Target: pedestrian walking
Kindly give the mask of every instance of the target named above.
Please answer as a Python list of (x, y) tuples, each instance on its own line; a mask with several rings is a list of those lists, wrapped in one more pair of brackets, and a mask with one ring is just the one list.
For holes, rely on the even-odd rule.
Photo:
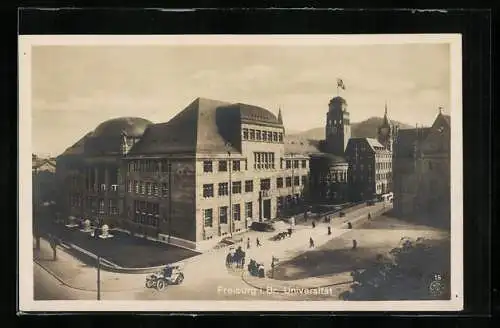
[(331, 235), (332, 231), (331, 233), (331, 228), (332, 227), (328, 226), (328, 235)]
[(371, 214), (369, 211), (368, 216), (368, 220), (372, 219), (371, 218)]
[(357, 248), (357, 241), (354, 239), (353, 238), (352, 245), (353, 243), (352, 248), (353, 250)]
[(310, 248), (314, 248), (314, 239), (313, 241), (312, 237), (310, 237), (309, 244), (310, 244)]
[(314, 227), (316, 226), (315, 221), (312, 221), (312, 228), (316, 228)]
[(257, 236), (256, 241), (256, 245), (257, 247), (261, 246), (259, 238)]
[(351, 222), (349, 222), (347, 223), (348, 229), (352, 229), (352, 225)]
[(251, 248), (250, 247), (250, 239), (248, 236), (247, 241), (247, 249)]

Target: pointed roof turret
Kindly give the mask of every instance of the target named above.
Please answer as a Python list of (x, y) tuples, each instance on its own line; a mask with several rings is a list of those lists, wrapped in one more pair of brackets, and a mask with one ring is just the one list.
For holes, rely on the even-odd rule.
[(390, 126), (387, 113), (387, 101), (385, 101), (385, 108), (384, 115), (383, 119), (382, 126)]
[(283, 124), (282, 116), (281, 107), (280, 105), (278, 113), (278, 118), (277, 118), (279, 123), (282, 124)]

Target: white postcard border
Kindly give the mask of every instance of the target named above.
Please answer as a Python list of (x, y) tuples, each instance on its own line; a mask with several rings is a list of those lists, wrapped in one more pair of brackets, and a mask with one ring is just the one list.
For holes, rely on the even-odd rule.
[[(463, 192), (462, 113), (462, 41), (460, 34), (380, 34), (378, 35), (195, 35), (132, 36), (126, 35), (58, 35), (27, 35), (19, 36), (19, 201), (18, 219), (19, 229), (19, 308), (20, 312), (41, 311), (67, 311), (71, 312), (90, 311), (131, 311), (135, 312), (148, 311), (168, 312), (185, 311), (189, 312), (208, 311), (458, 311), (463, 309)], [(128, 45), (132, 46), (149, 45), (274, 45), (336, 45), (407, 44), (417, 44), (446, 43), (450, 44), (451, 86), (450, 113), (453, 120), (451, 127), (451, 283), (451, 300), (447, 301), (319, 301), (135, 301), (83, 301), (79, 300), (51, 301), (34, 301), (32, 229), (31, 219), (32, 207), (32, 176), (30, 172), (32, 135), (31, 120), (31, 47), (45, 45)]]

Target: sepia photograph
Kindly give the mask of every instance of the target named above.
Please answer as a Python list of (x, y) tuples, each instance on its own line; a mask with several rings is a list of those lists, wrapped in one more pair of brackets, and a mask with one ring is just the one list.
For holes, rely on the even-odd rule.
[(19, 298), (21, 311), (410, 311), (455, 311), (463, 309), (462, 118), (461, 36), (457, 34), (386, 35), (94, 36), (19, 36), (19, 188)]

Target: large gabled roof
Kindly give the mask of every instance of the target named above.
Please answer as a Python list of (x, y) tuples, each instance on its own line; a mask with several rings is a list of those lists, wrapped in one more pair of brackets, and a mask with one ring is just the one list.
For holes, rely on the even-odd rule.
[(321, 154), (321, 148), (319, 140), (312, 140), (295, 136), (285, 135), (284, 140), (284, 148), (286, 154), (299, 154), (304, 155)]

